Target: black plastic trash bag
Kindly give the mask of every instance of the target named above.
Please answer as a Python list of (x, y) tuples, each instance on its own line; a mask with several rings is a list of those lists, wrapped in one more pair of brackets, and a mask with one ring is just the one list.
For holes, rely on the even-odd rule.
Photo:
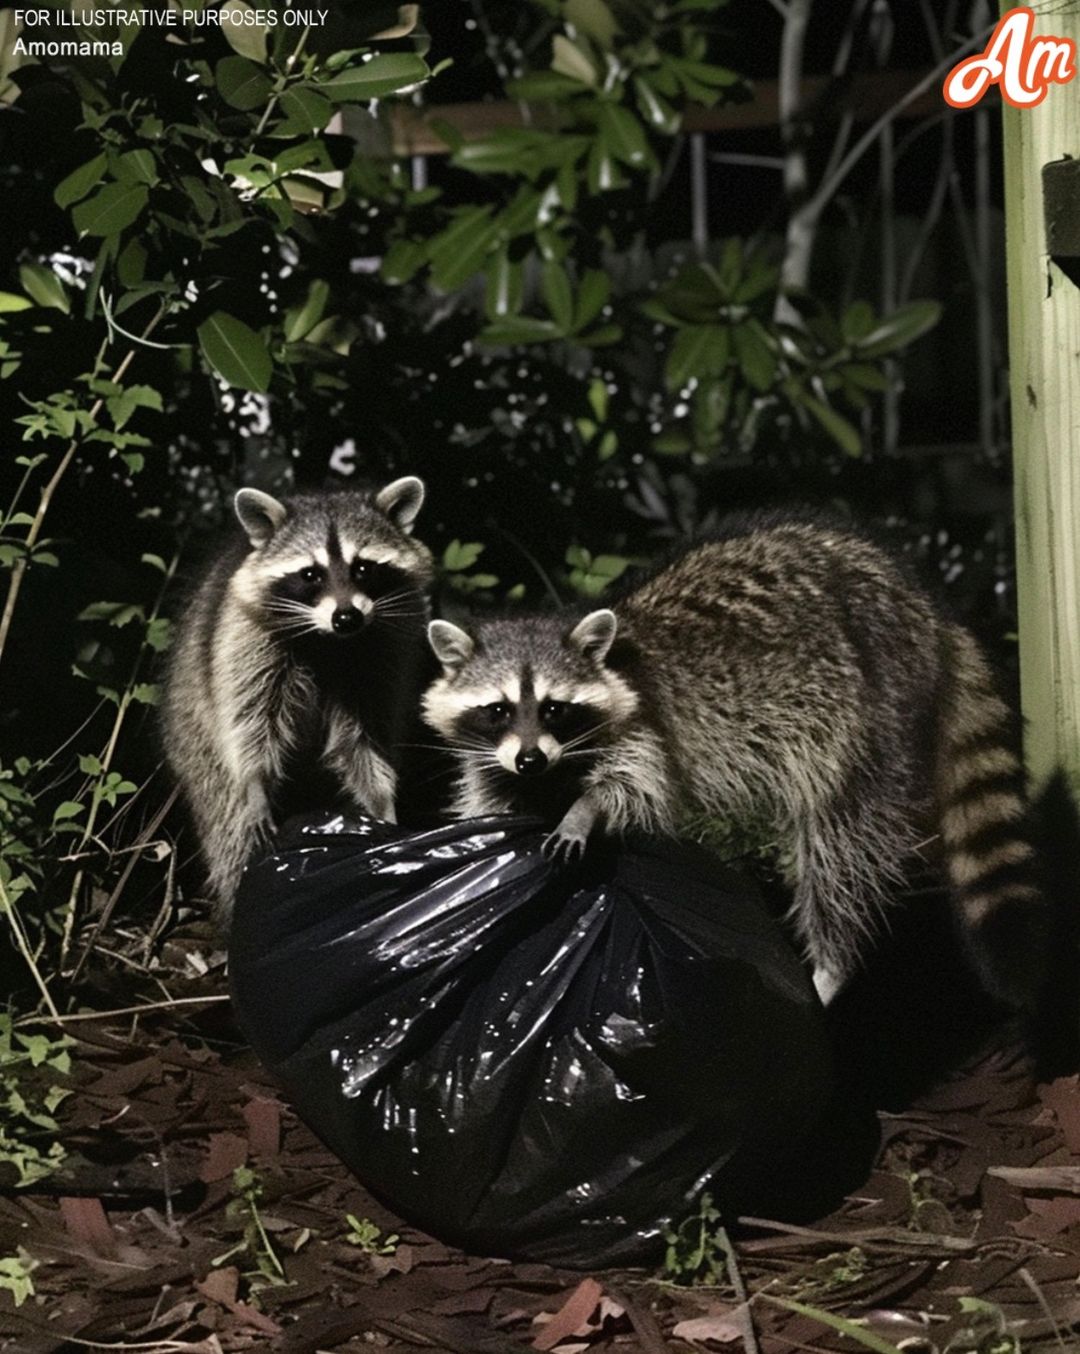
[(378, 1198), (411, 1223), (470, 1252), (593, 1267), (655, 1258), (666, 1224), (685, 1216), (705, 1183), (728, 1212), (758, 1207), (819, 1119), (831, 1090), (831, 1067), (820, 1008), (801, 966), (746, 879), (698, 849), (646, 840), (594, 848), (580, 867), (552, 866), (540, 853), (544, 833), (534, 821), (500, 817), (413, 833), (372, 821), (328, 817), (291, 827), (274, 854), (249, 869), (237, 901), (230, 952), (234, 1005), (241, 1027), (311, 1128)]

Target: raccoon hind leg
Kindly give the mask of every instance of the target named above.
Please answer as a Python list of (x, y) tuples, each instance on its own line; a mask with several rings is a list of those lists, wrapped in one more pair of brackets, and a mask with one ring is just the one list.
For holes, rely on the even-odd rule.
[(834, 803), (802, 817), (796, 825), (787, 872), (795, 897), (788, 915), (812, 968), (814, 985), (823, 1003), (828, 1003), (854, 975), (880, 926), (894, 890), (905, 878), (904, 861), (915, 844), (915, 834), (902, 807), (885, 801), (864, 800), (861, 804)]

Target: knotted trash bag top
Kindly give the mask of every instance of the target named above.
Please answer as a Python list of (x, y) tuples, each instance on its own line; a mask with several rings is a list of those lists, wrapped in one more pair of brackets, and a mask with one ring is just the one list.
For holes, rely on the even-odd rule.
[(493, 816), (414, 833), (371, 820), (325, 816), (291, 825), (273, 854), (249, 869), (237, 900), (230, 951), (233, 1000), (240, 1025), (303, 1119), (369, 1190), (407, 1221), (473, 1253), (594, 1267), (656, 1258), (667, 1225), (684, 1217), (705, 1185), (731, 1214), (756, 1208), (819, 1120), (831, 1092), (831, 1067), (820, 1007), (801, 965), (748, 880), (697, 848), (645, 839), (594, 846), (579, 867), (552, 865), (540, 853), (545, 831), (533, 820)]

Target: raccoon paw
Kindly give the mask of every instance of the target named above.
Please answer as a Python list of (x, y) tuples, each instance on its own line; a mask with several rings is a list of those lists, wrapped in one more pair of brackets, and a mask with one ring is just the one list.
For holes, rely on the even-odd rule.
[(587, 834), (566, 831), (560, 826), (547, 837), (542, 845), (542, 853), (548, 861), (569, 864), (580, 858), (584, 855), (587, 839)]
[(597, 814), (584, 797), (568, 811), (557, 827), (545, 840), (542, 847), (543, 854), (548, 860), (570, 863), (581, 858), (584, 854), (589, 835), (596, 821)]

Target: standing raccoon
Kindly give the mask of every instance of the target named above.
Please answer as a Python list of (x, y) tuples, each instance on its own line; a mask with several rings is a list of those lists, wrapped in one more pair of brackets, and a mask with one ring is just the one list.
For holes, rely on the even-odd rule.
[(428, 635), (445, 673), (424, 695), (423, 718), (457, 750), (460, 767), (455, 808), (460, 817), (496, 812), (534, 812), (558, 823), (544, 847), (549, 854), (574, 856), (596, 827), (670, 834), (702, 816), (737, 825), (768, 824), (793, 901), (790, 917), (826, 1001), (852, 976), (914, 849), (937, 834), (967, 949), (987, 989), (1012, 1003), (1029, 1005), (1042, 982), (1044, 921), (1024, 789), (1009, 713), (974, 637), (946, 618), (889, 556), (848, 528), (809, 518), (762, 515), (731, 519), (615, 603), (574, 623), (558, 616), (478, 622), (473, 633), (433, 620)]
[(243, 532), (214, 559), (178, 624), (164, 696), (164, 748), (191, 807), (220, 916), (226, 920), (242, 871), (283, 814), (343, 794), (360, 811), (392, 821), (395, 813), (396, 749), (423, 687), (428, 589), (434, 574), (431, 553), (408, 534), (425, 496), (421, 480), (407, 476), (374, 493), (352, 490), (290, 497), (282, 502), (256, 489), (241, 489), (234, 504)]

